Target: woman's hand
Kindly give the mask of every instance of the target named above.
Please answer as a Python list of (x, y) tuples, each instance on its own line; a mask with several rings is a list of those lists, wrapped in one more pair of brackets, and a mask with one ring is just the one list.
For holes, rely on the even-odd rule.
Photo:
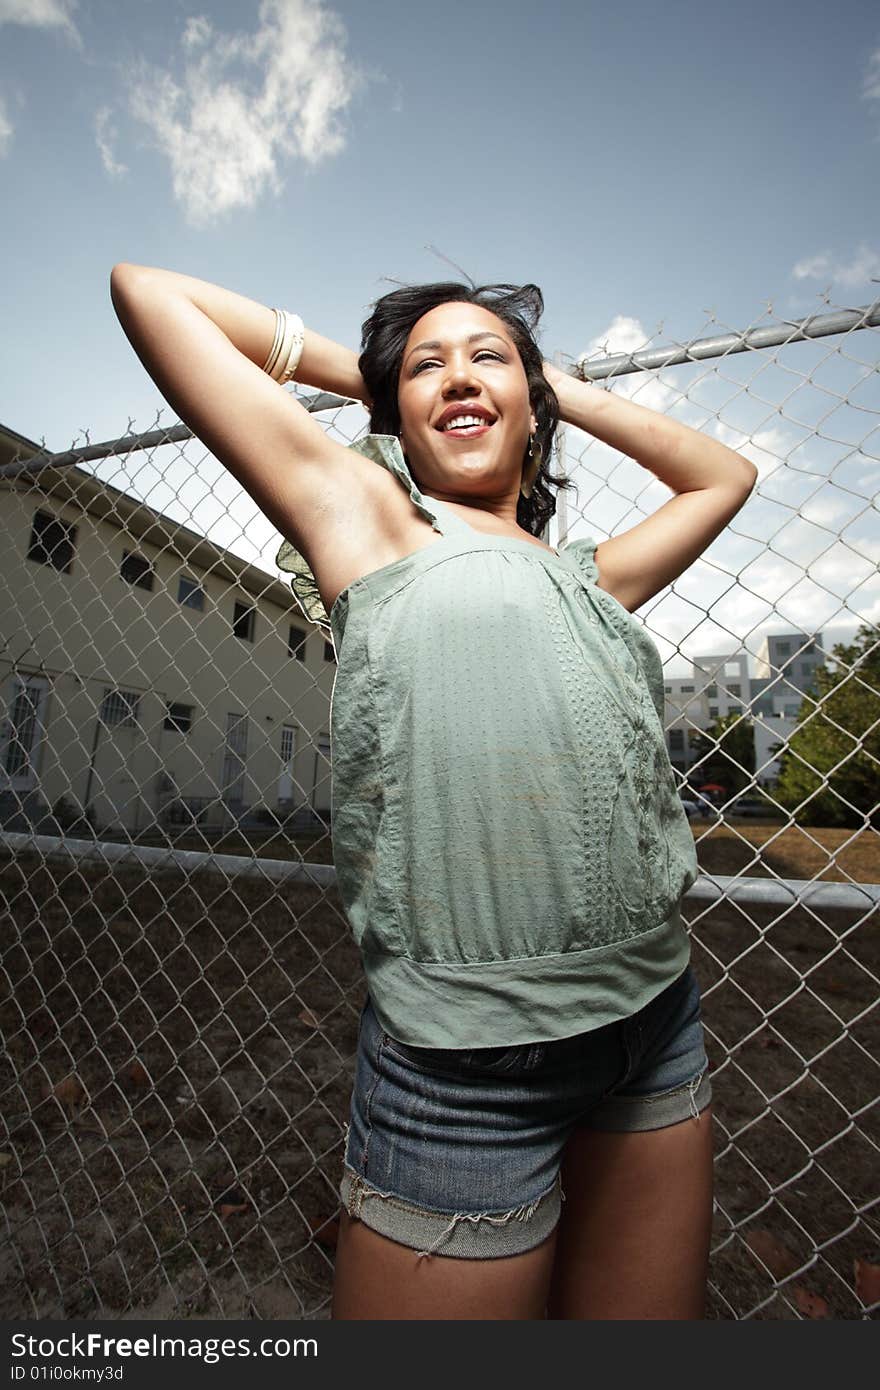
[(545, 360), (542, 365), (545, 377), (552, 388), (556, 391), (558, 385), (566, 379), (567, 375), (557, 367)]

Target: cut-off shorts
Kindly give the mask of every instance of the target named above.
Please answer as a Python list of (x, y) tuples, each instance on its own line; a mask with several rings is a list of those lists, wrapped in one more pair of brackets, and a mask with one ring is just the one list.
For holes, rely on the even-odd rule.
[(559, 1218), (563, 1199), (560, 1162), (566, 1141), (577, 1127), (620, 1132), (653, 1130), (698, 1117), (711, 1099), (697, 981), (691, 967), (633, 1016), (567, 1039), (467, 1050), (421, 1048), (398, 1042), (381, 1028), (368, 996), (361, 1015), (355, 1078), (339, 1196), (346, 1211), (372, 1229), (423, 1255), (481, 1259), (517, 1255), (538, 1246), (551, 1234)]

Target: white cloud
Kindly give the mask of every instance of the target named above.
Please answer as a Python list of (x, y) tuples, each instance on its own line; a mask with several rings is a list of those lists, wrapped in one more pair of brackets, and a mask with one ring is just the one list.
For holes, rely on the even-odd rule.
[(792, 276), (797, 279), (825, 277), (831, 262), (829, 253), (822, 253), (802, 260), (793, 267)]
[(8, 152), (11, 143), (11, 139), (13, 132), (13, 127), (8, 118), (4, 100), (0, 96), (0, 157), (4, 157)]
[(872, 277), (880, 275), (880, 254), (863, 242), (848, 260), (835, 259), (827, 252), (803, 259), (793, 267), (792, 274), (795, 279), (821, 279), (848, 287), (856, 287), (869, 284)]
[(337, 16), (316, 0), (262, 0), (255, 33), (219, 34), (203, 16), (188, 21), (183, 38), (183, 70), (178, 78), (170, 74), (171, 60), (161, 70), (141, 63), (130, 77), (130, 108), (135, 117), (151, 128), (170, 165), (174, 193), (191, 225), (203, 225), (222, 212), (254, 205), (267, 189), (277, 194), (282, 188), (278, 165), (285, 158), (298, 157), (313, 165), (341, 151), (346, 140), (338, 120), (363, 79), (345, 53), (346, 31)]
[(188, 18), (182, 41), (185, 48), (193, 48), (205, 44), (213, 33), (213, 27), (207, 17), (202, 16)]
[(640, 320), (618, 313), (613, 319), (608, 327), (592, 339), (585, 350), (579, 356), (579, 360), (621, 353), (631, 354), (648, 345), (649, 338)]
[(868, 69), (864, 79), (862, 93), (863, 99), (880, 99), (880, 48), (877, 48), (870, 56), (868, 62)]
[(47, 28), (61, 28), (78, 48), (82, 48), (82, 40), (72, 18), (72, 13), (77, 7), (77, 0), (0, 0), (0, 24), (11, 23), (32, 27)]
[(126, 165), (116, 161), (113, 152), (113, 143), (116, 137), (116, 132), (111, 123), (111, 113), (109, 107), (102, 107), (95, 113), (95, 135), (98, 148), (105, 170), (113, 177), (120, 177), (129, 171)]

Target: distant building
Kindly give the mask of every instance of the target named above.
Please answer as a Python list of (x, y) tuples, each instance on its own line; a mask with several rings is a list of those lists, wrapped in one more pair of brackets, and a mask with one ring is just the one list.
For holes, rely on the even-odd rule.
[(775, 745), (784, 743), (794, 729), (804, 693), (814, 687), (815, 673), (825, 660), (821, 633), (811, 636), (796, 631), (767, 635), (758, 653), (754, 678), (749, 676), (747, 652), (702, 654), (692, 658), (692, 675), (665, 678), (667, 745), (672, 765), (686, 777), (699, 755), (692, 735), (707, 731), (716, 720), (734, 712), (746, 713), (754, 722), (756, 782), (760, 785), (773, 786), (780, 766), (771, 751)]
[[(0, 822), (17, 829), (39, 824), (53, 834), (49, 813), (62, 801), (75, 812), (90, 809), (99, 828), (133, 833), (172, 824), (229, 825), (258, 808), (326, 818), (330, 809), (329, 714), (335, 663), (333, 644), (301, 615), (288, 585), (74, 465), (0, 478), (5, 537), (0, 556), (0, 688), (3, 722), (0, 728)], [(41, 447), (0, 425), (0, 465), (38, 454)]]

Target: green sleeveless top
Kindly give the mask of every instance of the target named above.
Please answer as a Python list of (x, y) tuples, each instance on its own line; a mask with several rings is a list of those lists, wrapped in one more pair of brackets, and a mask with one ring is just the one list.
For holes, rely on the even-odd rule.
[(373, 1007), (385, 1031), (405, 1043), (434, 1048), (501, 1046), (573, 1036), (633, 1014), (682, 972), (691, 954), (678, 903), (698, 873), (692, 834), (675, 786), (663, 734), (663, 679), (659, 652), (642, 625), (597, 583), (594, 540), (576, 539), (552, 553), (522, 539), (482, 534), (442, 504), (419, 493), (395, 436), (369, 435), (350, 447), (391, 471), (443, 539), (356, 580), (338, 595), (328, 619), (309, 565), (287, 542), (277, 554), (305, 614), (332, 634), (338, 661), (331, 704), (332, 838), (339, 893), (362, 958)]

